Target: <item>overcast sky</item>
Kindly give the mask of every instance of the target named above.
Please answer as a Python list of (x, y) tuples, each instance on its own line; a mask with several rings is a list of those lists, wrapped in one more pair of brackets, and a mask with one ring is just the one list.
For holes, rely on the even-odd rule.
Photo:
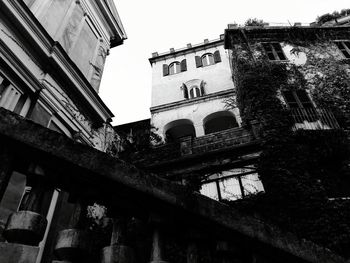
[(148, 118), (150, 117), (149, 111), (151, 99), (151, 67), (148, 59), (154, 51), (163, 52), (168, 51), (172, 46), (176, 49), (185, 47), (187, 43), (198, 44), (207, 38), (211, 40), (219, 38), (229, 23), (243, 24), (249, 18), (258, 18), (271, 23), (292, 23), (297, 22), (308, 23), (313, 22), (316, 17), (328, 12), (339, 11), (346, 8), (350, 8), (350, 0), (296, 0), (292, 1), (274, 0), (245, 0), (241, 1), (229, 0), (179, 0), (175, 1), (165, 0), (114, 0), (128, 37), (123, 45), (113, 48), (107, 60), (100, 90), (100, 96), (115, 115), (113, 124), (116, 125)]

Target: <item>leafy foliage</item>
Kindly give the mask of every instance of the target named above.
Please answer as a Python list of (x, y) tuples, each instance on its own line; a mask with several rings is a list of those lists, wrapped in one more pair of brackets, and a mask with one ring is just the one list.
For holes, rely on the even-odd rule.
[(335, 11), (332, 13), (327, 13), (320, 16), (316, 18), (316, 23), (321, 25), (327, 22), (350, 14), (350, 9), (342, 9), (340, 12), (336, 11)]
[(263, 216), (266, 220), (278, 225), (282, 228), (327, 247), (345, 256), (350, 256), (348, 248), (350, 244), (350, 201), (335, 200), (331, 201), (329, 197), (350, 196), (350, 174), (348, 163), (350, 158), (349, 145), (347, 134), (341, 130), (302, 131), (292, 132), (292, 123), (287, 110), (278, 97), (281, 91), (301, 89), (309, 89), (315, 101), (319, 106), (329, 108), (344, 115), (349, 113), (350, 102), (348, 65), (329, 54), (321, 53), (320, 50), (325, 50), (323, 45), (318, 51), (314, 43), (300, 47), (295, 47), (294, 52), (306, 52), (308, 60), (304, 65), (298, 66), (286, 63), (273, 63), (268, 60), (258, 44), (249, 45), (245, 42), (233, 50), (233, 67), (237, 98), (235, 102), (239, 109), (243, 120), (247, 124), (253, 120), (258, 120), (261, 124), (262, 133), (265, 141), (258, 166), (258, 171), (267, 193), (255, 195), (232, 204), (237, 207), (253, 214), (258, 213)]
[(253, 18), (249, 18), (244, 24), (244, 26), (262, 26), (264, 23), (265, 22), (261, 19)]

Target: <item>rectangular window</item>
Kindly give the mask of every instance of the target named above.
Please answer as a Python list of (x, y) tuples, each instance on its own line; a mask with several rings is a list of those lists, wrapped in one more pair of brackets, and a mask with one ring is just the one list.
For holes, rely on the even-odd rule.
[(230, 170), (217, 173), (210, 175), (203, 184), (200, 192), (204, 195), (219, 201), (224, 200), (228, 200), (232, 201), (243, 198), (248, 195), (255, 194), (259, 192), (263, 192), (264, 188), (262, 183), (258, 175), (255, 171), (255, 169), (252, 165), (251, 167), (241, 168), (237, 168)]
[(313, 105), (308, 95), (305, 90), (298, 90), (294, 91), (286, 91), (282, 92), (282, 94), (287, 104), (290, 108), (303, 108), (301, 109), (313, 108)]
[(281, 43), (264, 43), (262, 44), (267, 56), (268, 56), (269, 60), (274, 60), (278, 61), (287, 60), (287, 59), (284, 53), (280, 44)]
[(341, 51), (345, 58), (349, 59), (350, 57), (350, 41), (343, 41), (339, 42), (335, 42), (340, 51)]

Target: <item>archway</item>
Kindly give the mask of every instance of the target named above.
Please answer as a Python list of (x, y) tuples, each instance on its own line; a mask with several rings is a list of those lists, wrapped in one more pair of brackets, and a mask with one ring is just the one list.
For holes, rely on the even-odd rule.
[(173, 121), (169, 123), (164, 127), (166, 139), (168, 142), (177, 141), (181, 138), (189, 136), (196, 137), (195, 129), (192, 121), (187, 119), (181, 119), (179, 120)]
[(238, 127), (238, 124), (235, 117), (233, 113), (229, 111), (220, 111), (211, 114), (204, 118), (203, 122), (205, 134), (208, 134), (220, 131), (225, 130), (236, 127)]

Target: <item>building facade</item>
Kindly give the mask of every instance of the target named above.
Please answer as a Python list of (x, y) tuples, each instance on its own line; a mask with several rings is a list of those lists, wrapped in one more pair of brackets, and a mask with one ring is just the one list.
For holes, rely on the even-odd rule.
[(190, 135), (194, 137), (202, 136), (219, 130), (221, 124), (223, 129), (238, 127), (241, 121), (237, 110), (226, 111), (224, 100), (228, 97), (233, 95), (234, 87), (230, 70), (228, 56), (223, 46), (223, 39), (221, 35), (221, 38), (213, 41), (205, 40), (202, 44), (194, 45), (188, 44), (187, 47), (178, 50), (170, 49), (170, 51), (162, 54), (153, 53), (152, 58), (149, 59), (152, 67), (152, 94), (151, 121), (152, 125), (156, 128), (159, 135), (169, 140), (177, 140), (178, 138)]
[[(91, 146), (102, 151), (106, 150), (109, 137), (114, 136), (110, 123), (113, 115), (98, 95), (99, 88), (105, 62), (111, 48), (121, 45), (126, 38), (126, 34), (113, 1), (109, 0), (96, 1), (92, 0), (75, 1), (65, 0), (26, 0), (22, 1), (2, 0), (0, 4), (0, 107), (7, 109), (47, 128), (62, 134), (80, 143)], [(58, 213), (56, 208), (63, 205), (66, 194), (57, 188), (49, 190), (43, 195), (37, 191), (38, 183), (36, 176), (45, 174), (45, 163), (32, 163), (28, 162), (25, 166), (13, 172), (9, 178), (3, 182), (3, 187), (0, 191), (3, 196), (0, 206), (0, 233), (4, 229), (8, 216), (21, 210), (34, 210), (28, 207), (29, 200), (36, 196), (44, 199), (39, 208), (47, 223), (44, 234), (37, 257), (36, 262), (50, 262), (53, 238), (49, 231), (57, 226), (57, 220), (53, 217)]]

